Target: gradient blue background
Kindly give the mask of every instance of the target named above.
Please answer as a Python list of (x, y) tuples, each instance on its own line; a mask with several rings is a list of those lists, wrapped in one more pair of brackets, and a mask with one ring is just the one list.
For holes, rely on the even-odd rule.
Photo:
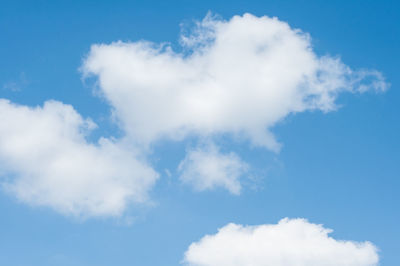
[[(221, 190), (195, 194), (190, 188), (179, 184), (175, 169), (190, 142), (180, 143), (158, 143), (155, 148), (154, 166), (163, 176), (151, 193), (155, 204), (151, 207), (133, 207), (129, 211), (134, 223), (113, 219), (91, 219), (84, 221), (64, 217), (48, 209), (23, 205), (4, 193), (0, 193), (0, 266), (35, 266), (116, 265), (121, 266), (178, 265), (190, 243), (230, 222), (245, 224), (277, 223), (283, 217), (303, 217), (333, 229), (335, 238), (361, 241), (369, 240), (380, 248), (381, 265), (400, 265), (399, 248), (400, 188), (400, 95), (399, 91), (400, 1), (236, 1), (39, 1), (16, 1), (0, 0), (0, 96), (21, 104), (40, 105), (47, 99), (55, 99), (72, 105), (84, 116), (90, 116), (100, 127), (92, 136), (93, 140), (102, 135), (116, 135), (115, 128), (109, 120), (109, 108), (103, 101), (93, 95), (91, 86), (82, 81), (78, 69), (91, 44), (144, 39), (157, 42), (168, 41), (178, 47), (179, 24), (203, 18), (209, 10), (227, 19), (234, 15), (248, 12), (258, 15), (276, 16), (291, 25), (311, 34), (315, 51), (320, 55), (327, 54), (340, 56), (345, 63), (353, 68), (373, 68), (383, 72), (392, 87), (384, 94), (343, 95), (338, 99), (342, 107), (336, 112), (325, 114), (318, 112), (290, 116), (274, 128), (274, 132), (284, 146), (280, 154), (274, 154), (263, 149), (252, 149), (244, 144), (232, 144), (229, 139), (222, 139), (223, 146), (237, 151), (243, 159), (252, 165), (257, 178), (255, 190), (248, 184), (240, 197)], [(172, 172), (171, 178), (164, 174), (164, 168)]]

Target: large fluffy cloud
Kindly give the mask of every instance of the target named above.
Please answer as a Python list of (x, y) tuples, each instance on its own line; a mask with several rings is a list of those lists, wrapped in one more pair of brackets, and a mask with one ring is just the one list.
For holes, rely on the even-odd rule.
[(376, 246), (368, 242), (359, 242), (336, 240), (327, 235), (333, 231), (322, 226), (310, 223), (303, 219), (289, 219), (285, 218), (276, 225), (245, 226), (230, 224), (220, 229), (217, 234), (205, 236), (199, 241), (190, 245), (185, 254), (184, 263), (190, 266), (265, 266), (269, 265), (278, 266), (373, 266), (378, 265), (378, 258)]
[[(0, 172), (4, 188), (22, 201), (34, 205), (49, 206), (65, 214), (80, 216), (119, 215), (125, 210), (128, 202), (145, 202), (147, 192), (159, 175), (145, 163), (152, 151), (147, 149), (149, 145), (161, 139), (179, 140), (191, 135), (201, 139), (217, 143), (216, 135), (233, 136), (235, 140), (249, 139), (252, 144), (279, 151), (280, 145), (271, 132), (272, 127), (289, 114), (311, 110), (329, 111), (336, 109), (335, 100), (340, 92), (364, 92), (370, 90), (385, 91), (386, 85), (381, 74), (375, 71), (353, 71), (337, 58), (316, 55), (312, 49), (310, 39), (308, 35), (275, 18), (261, 17), (245, 14), (226, 21), (215, 18), (209, 15), (190, 32), (181, 36), (182, 52), (173, 51), (170, 45), (142, 41), (127, 43), (120, 42), (93, 45), (81, 68), (85, 76), (93, 76), (98, 79), (99, 91), (110, 104), (115, 118), (124, 133), (123, 138), (119, 140), (102, 138), (96, 143), (88, 142), (85, 134), (92, 129), (94, 123), (84, 119), (70, 106), (57, 102), (48, 102), (42, 107), (17, 106), (5, 100), (0, 100)], [(248, 166), (232, 153), (221, 154), (215, 146), (215, 150), (192, 150), (181, 163), (181, 179), (199, 190), (223, 187), (236, 194), (240, 192), (240, 177)]]
[(246, 14), (242, 16), (235, 16), (228, 21), (216, 19), (209, 15), (190, 33), (181, 37), (183, 52), (176, 52), (167, 44), (156, 44), (144, 41), (127, 43), (121, 42), (93, 45), (82, 67), (83, 73), (97, 77), (100, 91), (113, 107), (115, 116), (133, 141), (145, 145), (162, 138), (179, 139), (191, 133), (202, 137), (223, 133), (249, 138), (254, 145), (264, 146), (277, 152), (281, 146), (270, 132), (271, 127), (289, 114), (311, 110), (329, 111), (336, 108), (335, 100), (340, 92), (363, 92), (370, 89), (383, 90), (387, 87), (378, 71), (354, 71), (342, 63), (340, 59), (327, 56), (320, 57), (313, 52), (309, 35), (302, 32), (275, 18), (261, 17)]
[(89, 120), (84, 119), (70, 106), (54, 101), (48, 101), (41, 107), (30, 108), (13, 104), (6, 100), (0, 100), (0, 167), (3, 178), (3, 186), (9, 193), (13, 193), (20, 201), (33, 205), (48, 206), (64, 214), (80, 217), (97, 216), (116, 216), (121, 214), (130, 202), (142, 202), (146, 200), (148, 190), (159, 176), (149, 167), (137, 159), (132, 151), (122, 148), (122, 144), (110, 139), (101, 138), (98, 143), (92, 144), (87, 142), (86, 135), (96, 125)]

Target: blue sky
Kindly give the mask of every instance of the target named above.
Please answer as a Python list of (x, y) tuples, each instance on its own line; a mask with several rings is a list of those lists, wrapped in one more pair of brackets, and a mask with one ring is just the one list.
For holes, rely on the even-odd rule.
[[(146, 191), (148, 198), (144, 203), (127, 202), (117, 216), (108, 209), (87, 208), (77, 214), (65, 207), (72, 198), (55, 203), (54, 198), (30, 198), (4, 188), (0, 194), (0, 265), (99, 265), (179, 265), (190, 245), (208, 234), (216, 235), (218, 229), (230, 223), (246, 225), (276, 224), (283, 218), (301, 218), (334, 230), (331, 235), (334, 239), (372, 242), (379, 250), (380, 265), (398, 265), (399, 213), (399, 163), (400, 159), (399, 82), (397, 63), (399, 59), (399, 5), (394, 1), (107, 1), (4, 1), (0, 4), (0, 97), (22, 106), (42, 106), (45, 101), (52, 99), (71, 106), (84, 118), (90, 117), (98, 127), (85, 137), (88, 144), (96, 143), (100, 137), (119, 139), (128, 136), (123, 144), (129, 147), (149, 142), (151, 147), (137, 152), (159, 177)], [(277, 122), (264, 124), (282, 145), (278, 153), (273, 147), (254, 144), (252, 138), (238, 140), (227, 131), (209, 136), (205, 132), (189, 134), (180, 139), (166, 138), (148, 140), (137, 132), (125, 110), (130, 108), (114, 99), (121, 98), (112, 89), (119, 86), (109, 82), (101, 83), (98, 79), (107, 79), (97, 67), (119, 78), (119, 69), (96, 57), (91, 47), (95, 44), (107, 44), (106, 48), (113, 48), (111, 43), (119, 40), (125, 43), (147, 40), (156, 43), (168, 42), (176, 52), (182, 51), (179, 41), (181, 28), (192, 28), (196, 21), (201, 21), (209, 11), (228, 22), (233, 16), (250, 13), (257, 17), (265, 16), (274, 17), (310, 35), (313, 52), (318, 58), (325, 55), (340, 60), (353, 70), (373, 69), (381, 72), (390, 86), (385, 92), (376, 92), (372, 89), (362, 93), (349, 89), (337, 92), (337, 110), (305, 109), (296, 113), (291, 112), (276, 118)], [(219, 183), (209, 189), (200, 189), (191, 178), (204, 178), (203, 174), (186, 169), (190, 179), (185, 181), (178, 166), (185, 157), (198, 151), (210, 153), (214, 144), (217, 150), (214, 154), (217, 161), (234, 153), (240, 160), (230, 160), (227, 168), (245, 164), (249, 168), (242, 174), (240, 195), (235, 195), (228, 185)], [(7, 150), (0, 153), (0, 170), (2, 184), (11, 184), (35, 172), (26, 160), (32, 157), (22, 144), (23, 157), (14, 164), (27, 170), (10, 169)], [(144, 136), (152, 135), (151, 112), (154, 102), (150, 101), (143, 106)], [(119, 154), (109, 164), (124, 167)], [(90, 193), (97, 195), (98, 186), (91, 183)], [(111, 109), (116, 109), (118, 122), (112, 119)], [(64, 151), (61, 137), (55, 149)], [(8, 126), (3, 114), (1, 131)], [(126, 154), (125, 146), (121, 152), (117, 142), (116, 153)], [(29, 135), (29, 124), (34, 122), (28, 117), (26, 127)], [(107, 158), (108, 149), (98, 151)], [(84, 71), (90, 72), (91, 77), (83, 78)], [(138, 178), (133, 187), (139, 186), (142, 179)], [(108, 90), (111, 96), (99, 96)], [(177, 66), (168, 61), (166, 66)], [(146, 86), (157, 86), (149, 81)], [(144, 76), (150, 71), (143, 69)], [(150, 179), (155, 176), (146, 172)], [(134, 157), (129, 165), (136, 163)], [(49, 135), (43, 131), (43, 138)]]

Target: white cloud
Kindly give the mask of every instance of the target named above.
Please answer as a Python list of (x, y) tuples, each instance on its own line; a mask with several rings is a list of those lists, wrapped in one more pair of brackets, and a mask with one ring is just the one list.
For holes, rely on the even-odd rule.
[(222, 154), (215, 145), (209, 144), (202, 147), (190, 150), (187, 154), (185, 159), (179, 164), (180, 177), (181, 181), (192, 185), (198, 191), (213, 189), (217, 187), (222, 187), (227, 189), (233, 194), (240, 194), (241, 188), (240, 178), (248, 169), (248, 165), (245, 163), (234, 153)]
[(185, 254), (184, 263), (191, 266), (264, 266), (268, 265), (279, 266), (373, 266), (378, 266), (378, 258), (376, 246), (368, 242), (359, 242), (336, 240), (327, 235), (333, 231), (322, 226), (310, 223), (303, 219), (289, 219), (285, 218), (276, 225), (245, 226), (230, 224), (220, 229), (217, 234), (204, 236), (200, 241), (191, 244)]
[(3, 178), (3, 187), (10, 193), (14, 194), (20, 201), (33, 205), (50, 207), (61, 213), (78, 217), (101, 216), (120, 216), (130, 202), (144, 202), (147, 197), (147, 192), (152, 186), (158, 176), (150, 167), (138, 160), (133, 152), (125, 149), (123, 144), (110, 139), (101, 138), (97, 144), (88, 143), (85, 138), (87, 132), (95, 127), (94, 123), (84, 119), (70, 106), (54, 101), (48, 101), (41, 107), (32, 108), (13, 104), (6, 100), (0, 100), (0, 167)]
[[(274, 151), (280, 150), (280, 145), (271, 132), (272, 127), (289, 114), (311, 110), (330, 111), (336, 109), (335, 100), (340, 92), (364, 92), (370, 90), (384, 90), (387, 86), (381, 74), (375, 71), (353, 71), (338, 59), (327, 56), (320, 57), (313, 52), (309, 36), (299, 30), (292, 29), (285, 23), (275, 18), (261, 17), (245, 14), (226, 21), (207, 16), (190, 34), (180, 36), (184, 52), (176, 52), (167, 44), (156, 44), (144, 41), (93, 45), (82, 66), (83, 75), (94, 75), (98, 80), (99, 90), (112, 107), (115, 118), (125, 135), (121, 140), (102, 138), (96, 143), (87, 142), (85, 134), (94, 127), (94, 123), (84, 119), (70, 106), (50, 100), (42, 107), (33, 108), (15, 105), (5, 100), (0, 100), (0, 170), (3, 177), (3, 187), (22, 201), (32, 205), (49, 206), (67, 215), (86, 216), (120, 215), (131, 202), (144, 202), (158, 175), (144, 160), (152, 154), (146, 149), (148, 145), (163, 138), (179, 140), (191, 135), (216, 141), (215, 136), (222, 134), (249, 139), (253, 145), (263, 146)], [(234, 153), (222, 154), (216, 149), (191, 151), (181, 165), (182, 179), (200, 190), (221, 186), (236, 194), (240, 192), (240, 175), (245, 172), (245, 164)], [(206, 159), (210, 155), (218, 164)]]
[(379, 72), (373, 71), (354, 71), (342, 63), (340, 59), (327, 56), (320, 57), (313, 52), (309, 35), (298, 30), (290, 28), (288, 24), (275, 18), (261, 17), (246, 14), (242, 16), (235, 16), (228, 21), (216, 19), (209, 15), (188, 35), (181, 36), (181, 42), (185, 52), (177, 53), (167, 44), (156, 44), (143, 41), (127, 43), (121, 42), (93, 45), (82, 67), (84, 74), (98, 77), (100, 91), (113, 107), (115, 116), (132, 141), (145, 146), (161, 138), (181, 139), (189, 134), (211, 137), (217, 134), (225, 133), (247, 137), (255, 145), (264, 146), (277, 152), (281, 147), (270, 131), (275, 124), (290, 114), (310, 110), (330, 111), (336, 109), (335, 100), (340, 92), (363, 92), (371, 89), (384, 90), (387, 86)]

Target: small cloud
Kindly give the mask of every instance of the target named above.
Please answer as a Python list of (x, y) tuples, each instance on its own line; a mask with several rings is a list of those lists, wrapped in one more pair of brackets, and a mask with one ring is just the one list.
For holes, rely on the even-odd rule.
[(180, 164), (178, 169), (180, 173), (180, 180), (184, 183), (192, 185), (195, 190), (201, 191), (214, 189), (218, 187), (222, 187), (236, 195), (240, 194), (241, 188), (240, 178), (248, 171), (248, 165), (239, 158), (236, 154), (232, 152), (225, 154), (221, 153), (217, 147), (213, 144), (209, 144), (195, 149), (189, 150), (184, 160)]
[(172, 175), (169, 169), (165, 169), (165, 172), (168, 177), (171, 177)]
[(3, 87), (4, 90), (8, 90), (13, 92), (17, 92), (21, 90), (20, 86), (15, 82), (8, 82), (4, 84)]
[(29, 82), (26, 77), (26, 74), (23, 72), (21, 72), (18, 79), (15, 81), (11, 81), (4, 83), (2, 87), (5, 91), (6, 90), (14, 92), (18, 92), (22, 90), (23, 88), (29, 84)]

